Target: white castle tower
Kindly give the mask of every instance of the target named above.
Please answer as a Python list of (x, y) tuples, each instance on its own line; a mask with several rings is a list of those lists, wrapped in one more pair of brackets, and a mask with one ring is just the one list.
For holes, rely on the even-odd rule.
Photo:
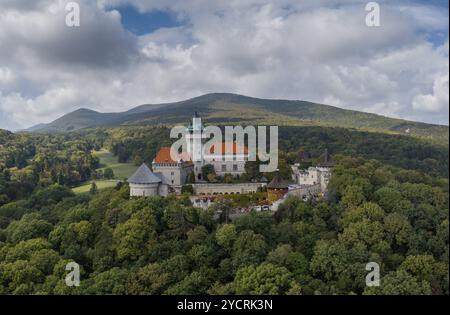
[(189, 154), (194, 165), (194, 173), (197, 180), (203, 180), (202, 173), (202, 168), (204, 165), (204, 147), (206, 139), (206, 135), (203, 133), (204, 127), (201, 121), (200, 116), (199, 118), (196, 111), (192, 120), (192, 124), (188, 128), (188, 132), (186, 136), (187, 150)]

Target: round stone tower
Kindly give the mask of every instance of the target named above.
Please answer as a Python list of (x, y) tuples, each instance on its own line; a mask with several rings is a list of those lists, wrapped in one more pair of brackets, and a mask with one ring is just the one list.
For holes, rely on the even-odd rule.
[(144, 162), (128, 180), (127, 180), (130, 186), (130, 197), (137, 196), (155, 196), (159, 195), (159, 187), (161, 183), (161, 179), (152, 172)]

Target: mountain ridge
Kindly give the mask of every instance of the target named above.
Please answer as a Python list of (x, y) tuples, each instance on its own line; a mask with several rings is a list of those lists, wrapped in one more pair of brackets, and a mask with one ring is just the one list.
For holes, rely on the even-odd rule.
[(417, 122), (383, 116), (376, 114), (344, 109), (333, 106), (298, 100), (269, 99), (257, 98), (229, 93), (210, 93), (178, 102), (154, 104), (143, 104), (122, 112), (101, 113), (87, 108), (81, 108), (66, 114), (47, 124), (41, 124), (33, 126), (25, 130), (31, 132), (67, 132), (86, 128), (119, 126), (186, 123), (196, 110), (204, 118), (206, 123), (225, 124), (223, 123), (297, 125), (312, 125), (351, 128), (402, 134), (437, 140), (448, 140), (448, 126)]

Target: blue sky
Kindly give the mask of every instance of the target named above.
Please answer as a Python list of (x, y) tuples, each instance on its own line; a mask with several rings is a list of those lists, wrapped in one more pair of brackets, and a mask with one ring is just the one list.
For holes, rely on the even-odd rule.
[[(425, 38), (431, 42), (436, 46), (441, 45), (447, 40), (449, 36), (448, 25), (448, 21), (446, 21), (447, 25), (446, 30), (432, 30), (425, 28), (419, 30), (420, 34), (421, 32)], [(442, 12), (447, 12), (444, 14), (448, 15), (449, 5), (449, 0), (420, 0), (418, 1), (411, 1), (411, 3), (421, 5), (429, 6), (434, 7), (438, 10), (442, 10)]]
[(151, 33), (160, 28), (165, 28), (176, 27), (182, 25), (173, 12), (158, 10), (152, 10), (148, 12), (141, 12), (135, 7), (131, 5), (124, 5), (122, 6), (112, 8), (120, 12), (122, 20), (123, 27), (132, 33), (139, 36)]
[[(125, 5), (117, 6), (112, 6), (108, 9), (113, 9), (120, 12), (122, 19), (122, 24), (125, 29), (138, 36), (149, 34), (161, 28), (179, 27), (187, 23), (186, 19), (181, 20), (173, 11), (157, 9), (140, 12), (136, 6), (129, 4)], [(449, 35), (448, 28), (446, 30), (431, 30), (425, 27), (417, 30), (425, 38), (437, 46), (442, 45), (447, 39)], [(449, 9), (449, 0), (399, 0), (397, 1), (390, 1), (391, 5), (393, 3), (399, 4), (422, 5), (429, 7), (441, 8), (444, 11)], [(384, 2), (389, 3), (390, 2), (383, 1), (378, 1), (382, 6)], [(342, 4), (337, 3), (335, 7), (342, 7)]]

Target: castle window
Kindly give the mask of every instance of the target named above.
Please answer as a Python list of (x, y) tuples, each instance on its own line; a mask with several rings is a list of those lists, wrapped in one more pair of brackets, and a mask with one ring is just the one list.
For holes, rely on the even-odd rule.
[(233, 166), (233, 170), (236, 171), (238, 170), (238, 165), (234, 164)]
[(223, 164), (221, 168), (223, 172), (227, 170), (226, 165), (227, 164)]

